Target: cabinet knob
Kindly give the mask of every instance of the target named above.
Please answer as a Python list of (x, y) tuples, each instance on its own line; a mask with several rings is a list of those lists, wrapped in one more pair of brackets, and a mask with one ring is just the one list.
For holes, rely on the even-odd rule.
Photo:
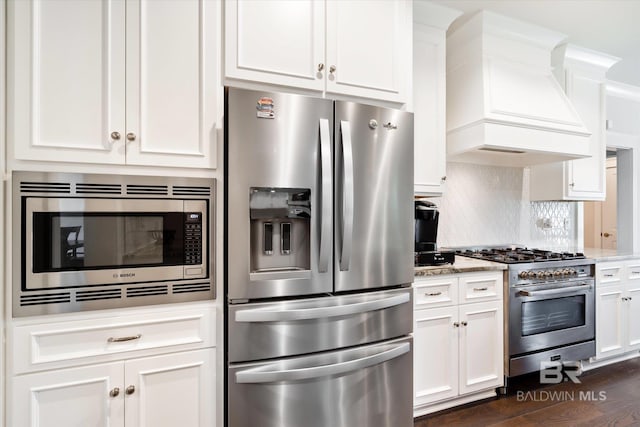
[(441, 182), (445, 182), (447, 178), (446, 176), (442, 176), (441, 178)]
[(456, 328), (460, 326), (460, 323), (456, 322), (453, 323), (454, 327), (456, 327)]
[(611, 234), (607, 232), (606, 232), (601, 235), (606, 238), (607, 238), (611, 236)]
[(466, 321), (462, 321), (461, 324), (463, 326), (467, 326), (467, 322)]
[(127, 387), (125, 391), (126, 394), (129, 395), (133, 394), (135, 391), (135, 386), (133, 385), (131, 385)]
[(109, 392), (109, 396), (112, 397), (116, 397), (120, 394), (120, 390), (117, 386), (116, 388), (114, 388)]
[(111, 139), (116, 140), (114, 141), (120, 140), (121, 136), (122, 135), (118, 132), (114, 131), (115, 132), (111, 132), (110, 137), (111, 135)]
[(128, 141), (135, 141), (136, 137), (136, 135), (135, 134), (130, 132), (131, 133), (127, 133), (126, 137)]
[(574, 184), (573, 182), (568, 185), (572, 188), (574, 188), (575, 184), (575, 182)]
[(325, 66), (324, 65), (323, 63), (319, 63), (317, 69), (318, 72), (322, 72), (323, 71)]
[(332, 74), (336, 71), (336, 67), (335, 65), (331, 65), (329, 69), (330, 73)]

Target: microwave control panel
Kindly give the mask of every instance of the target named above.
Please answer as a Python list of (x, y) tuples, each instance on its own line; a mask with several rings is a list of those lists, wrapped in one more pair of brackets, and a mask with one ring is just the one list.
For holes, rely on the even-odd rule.
[(194, 213), (185, 213), (185, 261), (185, 265), (198, 265), (202, 264), (202, 214), (198, 212)]

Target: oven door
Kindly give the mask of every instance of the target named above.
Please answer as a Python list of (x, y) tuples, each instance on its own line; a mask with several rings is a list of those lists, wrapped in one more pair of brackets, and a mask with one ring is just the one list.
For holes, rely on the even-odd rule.
[(509, 305), (509, 356), (514, 356), (594, 339), (595, 334), (594, 283), (593, 278), (572, 282), (565, 282), (543, 285), (510, 287)]
[[(207, 259), (204, 247), (185, 253), (186, 241), (190, 241), (193, 245), (203, 245), (202, 236), (206, 236), (206, 201), (161, 200), (157, 199), (108, 199), (23, 197), (22, 202), (22, 289), (29, 290), (109, 284), (134, 283), (184, 279), (187, 272), (193, 272), (187, 278), (207, 277), (207, 272), (202, 261)], [(193, 242), (194, 230), (185, 231), (185, 212), (200, 216), (197, 242)]]

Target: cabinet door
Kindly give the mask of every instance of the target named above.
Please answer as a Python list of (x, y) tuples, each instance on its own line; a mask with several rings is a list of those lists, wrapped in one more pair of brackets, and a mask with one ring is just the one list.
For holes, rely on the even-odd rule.
[(623, 317), (625, 313), (624, 306), (626, 302), (622, 300), (623, 296), (623, 287), (620, 285), (598, 289), (596, 300), (596, 358), (603, 358), (623, 353), (625, 344), (624, 333), (625, 323)]
[(219, 26), (217, 19), (220, 3), (203, 0), (182, 0), (150, 1), (132, 0), (127, 2), (127, 60), (126, 71), (127, 83), (126, 164), (162, 166), (174, 166), (212, 168), (216, 163), (216, 127), (222, 127), (218, 118), (218, 98), (219, 94), (217, 72), (217, 33)]
[(398, 102), (405, 102), (407, 97), (405, 84), (410, 77), (412, 34), (411, 3), (406, 0), (378, 0), (372, 3), (359, 0), (343, 0), (341, 1), (327, 1), (326, 39), (327, 77), (326, 88), (327, 92)]
[[(13, 149), (13, 156), (18, 159), (81, 162), (120, 163), (124, 162), (125, 82), (125, 2), (106, 0), (95, 1), (77, 0), (9, 0), (7, 22), (8, 35), (7, 58), (8, 98), (7, 142)], [(112, 138), (112, 132), (121, 133), (121, 138)]]
[(587, 128), (592, 134), (589, 139), (589, 151), (591, 157), (567, 162), (567, 194), (569, 198), (577, 198), (583, 200), (605, 200), (605, 173), (606, 147), (604, 139), (605, 103), (605, 95), (604, 84), (599, 80), (573, 73), (571, 70), (567, 70), (566, 81), (566, 92)]
[(200, 350), (133, 360), (125, 362), (125, 381), (126, 423), (127, 427), (210, 427), (215, 425), (215, 349)]
[(325, 21), (324, 0), (226, 0), (225, 5), (225, 78), (246, 80), (322, 91), (324, 87), (324, 76), (328, 71), (325, 65), (324, 39)]
[[(119, 362), (32, 374), (14, 377), (9, 395), (11, 400), (8, 425), (16, 426), (51, 427), (124, 427), (124, 401), (122, 394), (123, 364)], [(117, 387), (118, 393), (114, 393)]]
[(626, 330), (627, 334), (626, 349), (628, 351), (640, 349), (640, 285), (639, 280), (635, 280), (627, 282), (627, 290), (626, 297), (629, 298), (626, 302)]
[(460, 321), (460, 394), (470, 393), (493, 387), (502, 386), (504, 381), (503, 372), (503, 362), (504, 358), (503, 345), (503, 310), (501, 301), (462, 305), (459, 307)]
[(457, 396), (458, 392), (458, 335), (459, 325), (457, 317), (457, 307), (440, 308), (416, 311), (414, 317), (414, 406), (418, 406)]
[(413, 48), (413, 77), (414, 133), (414, 192), (420, 194), (443, 193), (446, 176), (446, 135), (445, 124), (446, 74), (445, 31), (414, 23)]

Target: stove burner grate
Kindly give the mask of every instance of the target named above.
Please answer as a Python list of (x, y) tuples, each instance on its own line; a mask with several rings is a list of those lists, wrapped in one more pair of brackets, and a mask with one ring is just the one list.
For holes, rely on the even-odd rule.
[(472, 250), (470, 249), (457, 251), (458, 255), (491, 261), (495, 262), (511, 264), (516, 263), (539, 262), (567, 260), (582, 259), (586, 258), (583, 253), (557, 252), (537, 249), (519, 248), (485, 248), (483, 249)]

